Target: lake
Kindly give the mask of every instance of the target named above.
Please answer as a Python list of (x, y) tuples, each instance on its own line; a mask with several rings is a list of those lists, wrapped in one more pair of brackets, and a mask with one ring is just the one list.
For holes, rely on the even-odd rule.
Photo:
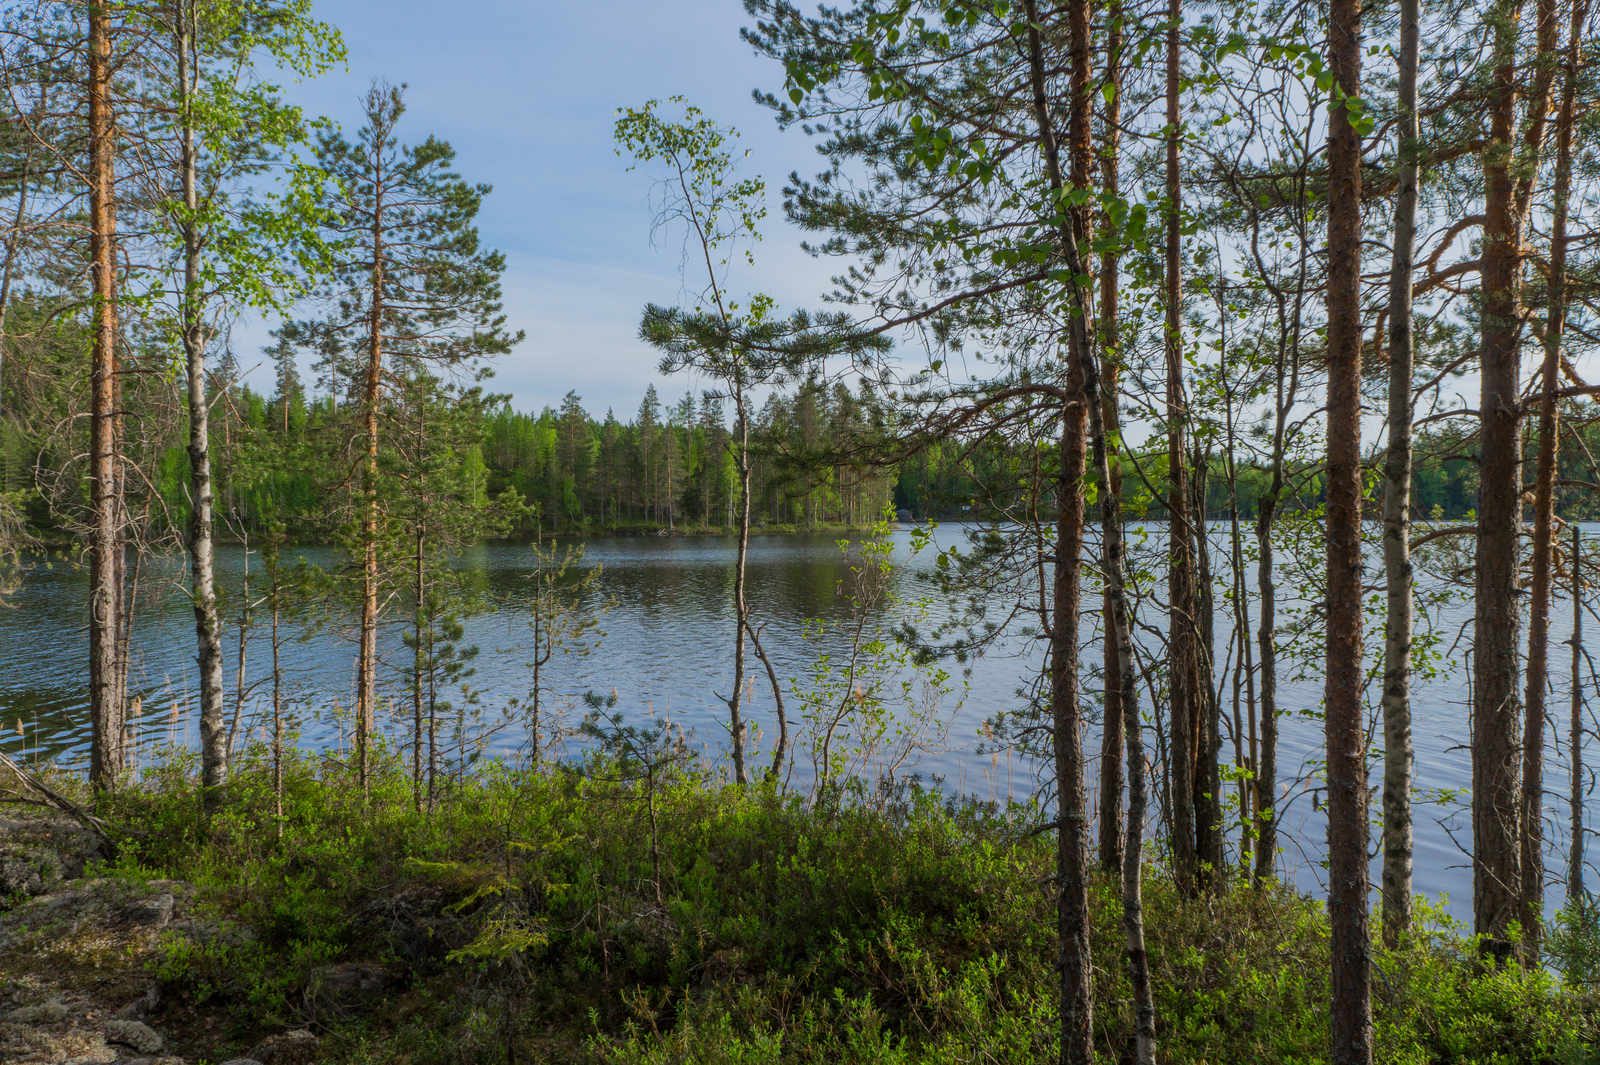
[[(604, 620), (605, 640), (588, 656), (561, 656), (551, 663), (548, 683), (576, 721), (583, 692), (615, 693), (624, 713), (666, 715), (689, 729), (712, 758), (726, 747), (724, 695), (732, 676), (732, 537), (601, 538), (588, 541), (588, 562), (602, 566), (600, 586), (616, 603)], [(85, 573), (57, 558), (31, 568), (19, 593), (0, 612), (0, 717), (6, 751), (72, 763), (84, 760), (87, 740)], [(1416, 890), (1431, 895), (1449, 894), (1449, 912), (1470, 922), (1471, 863), (1459, 846), (1470, 841), (1467, 680), (1471, 606), (1459, 601), (1442, 607), (1432, 620), (1447, 656), (1435, 678), (1417, 682), (1414, 697), (1417, 757)], [(802, 634), (807, 619), (840, 619), (849, 610), (839, 588), (849, 571), (831, 535), (762, 535), (750, 539), (748, 599), (781, 678), (806, 677), (820, 650), (841, 650), (840, 640), (807, 641)], [(1039, 668), (1040, 641), (1017, 634), (972, 664), (968, 687), (940, 704), (950, 723), (947, 744), (922, 758), (915, 769), (951, 790), (995, 799), (1026, 798), (1036, 786), (1035, 767), (1022, 758), (985, 750), (984, 721), (1023, 704), (1017, 692)], [(197, 729), (193, 616), (184, 597), (181, 561), (157, 558), (144, 563), (134, 628), (131, 691), (142, 699), (140, 749), (164, 742), (194, 743)], [(470, 683), (489, 717), (529, 692), (527, 548), (514, 543), (473, 547), (459, 563), (496, 608), (465, 619), (467, 641), (481, 648)], [(1286, 868), (1300, 887), (1319, 891), (1325, 821), (1309, 790), (1321, 746), (1319, 670), (1296, 680), (1287, 666), (1280, 677), (1281, 745), (1279, 759)], [(355, 635), (342, 623), (284, 647), (286, 675), (304, 746), (333, 746), (347, 728), (334, 713), (353, 702)], [(1562, 871), (1567, 838), (1569, 661), (1571, 599), (1558, 598), (1553, 612), (1549, 744), (1546, 768), (1548, 869)], [(399, 738), (409, 730), (409, 703), (398, 669), (410, 661), (395, 629), (384, 640), (382, 728)], [(260, 682), (271, 665), (263, 615), (258, 611), (248, 648), (247, 683)], [(755, 661), (750, 715), (770, 750), (772, 699)], [(247, 561), (243, 547), (218, 547), (218, 583), (237, 590)], [(269, 692), (260, 684), (246, 703), (243, 727), (256, 737)], [(227, 688), (232, 711), (238, 631), (230, 618), (225, 635)], [(331, 566), (337, 559), (327, 548), (308, 548), (285, 554)], [(524, 743), (514, 728), (497, 734), (492, 749), (509, 754)], [(1227, 662), (1229, 625), (1219, 616), (1217, 662)], [(961, 542), (962, 526), (937, 528), (936, 546)], [(932, 550), (909, 562), (912, 579), (932, 567)], [(263, 575), (259, 552), (252, 550), (249, 561), (257, 595)], [(897, 557), (905, 561), (910, 532), (895, 532)], [(1090, 727), (1085, 748), (1098, 753), (1098, 728)], [(1164, 529), (1149, 527), (1151, 548), (1165, 538)], [(1381, 653), (1381, 642), (1369, 636), (1368, 659)], [(1213, 538), (1221, 545), (1227, 527), (1213, 522)], [(1086, 662), (1099, 660), (1098, 640), (1085, 653)], [(1287, 595), (1304, 586), (1286, 573)], [(1552, 884), (1548, 900), (1559, 906), (1562, 890)], [(1600, 762), (1591, 737), (1586, 764)], [(902, 576), (901, 589), (914, 594), (917, 583)], [(1381, 584), (1381, 569), (1372, 568), (1367, 582)]]

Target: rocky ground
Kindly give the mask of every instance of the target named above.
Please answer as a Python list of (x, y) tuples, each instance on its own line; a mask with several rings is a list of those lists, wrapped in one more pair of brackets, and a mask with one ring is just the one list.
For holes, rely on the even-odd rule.
[(227, 934), (192, 913), (193, 889), (179, 881), (98, 878), (84, 875), (102, 855), (96, 837), (64, 818), (12, 809), (0, 817), (0, 1064), (49, 1063), (83, 1065), (306, 1065), (317, 1060), (319, 1041), (309, 1030), (290, 1030), (266, 1036), (243, 1056), (223, 1052), (229, 1017), (164, 992), (156, 971), (165, 939)]

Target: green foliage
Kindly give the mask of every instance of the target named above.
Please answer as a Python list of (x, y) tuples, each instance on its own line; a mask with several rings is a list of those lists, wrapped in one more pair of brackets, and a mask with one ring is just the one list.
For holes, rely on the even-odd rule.
[(1590, 897), (1572, 899), (1556, 914), (1549, 930), (1546, 944), (1550, 957), (1569, 985), (1592, 990), (1600, 983), (1600, 909)]
[[(411, 974), (392, 1002), (365, 1018), (334, 1019), (329, 1062), (406, 1060), (419, 1065), (503, 1057), (509, 1044), (523, 1060), (659, 1062), (934, 1062), (1043, 1060), (1054, 1051), (1054, 909), (1045, 884), (1053, 865), (1052, 842), (1030, 831), (1041, 814), (901, 786), (880, 805), (849, 798), (818, 812), (767, 784), (736, 790), (698, 768), (674, 733), (607, 720), (595, 723), (611, 740), (581, 764), (481, 764), (431, 815), (414, 810), (406, 771), (392, 755), (379, 755), (369, 800), (334, 761), (294, 752), (286, 766), (284, 837), (274, 837), (268, 761), (258, 747), (240, 762), (229, 811), (203, 833), (196, 812), (192, 758), (177, 751), (112, 800), (112, 815), (147, 832), (127, 843), (120, 868), (126, 875), (183, 877), (198, 885), (202, 933), (169, 932), (160, 974), (176, 986), (259, 1022), (292, 1022), (320, 965), (357, 961)], [(1147, 868), (1146, 917), (1163, 1050), (1174, 1063), (1327, 1061), (1327, 923), (1321, 904), (1284, 887), (1227, 886), (1219, 895), (1186, 901), (1158, 866)], [(1374, 944), (1378, 1060), (1459, 1065), (1592, 1061), (1597, 1036), (1595, 1003), (1541, 970), (1483, 967), (1472, 938), (1423, 905), (1416, 935), (1395, 952)], [(1098, 1046), (1113, 1061), (1132, 1031), (1116, 885), (1097, 880), (1092, 890)]]
[[(882, 628), (877, 618), (892, 617), (900, 629), (913, 631), (929, 623), (932, 597), (909, 598), (898, 588), (890, 527), (893, 512), (887, 512), (862, 541), (838, 540), (848, 575), (837, 590), (849, 608), (832, 622), (814, 618), (805, 624), (806, 641), (843, 650), (818, 652), (805, 677), (790, 682), (803, 725), (799, 749), (810, 757), (816, 795), (832, 797), (846, 781), (869, 780), (886, 795), (925, 753), (942, 751), (950, 716), (959, 707), (940, 706), (953, 689), (948, 671), (920, 657), (914, 643)], [(930, 527), (915, 530), (912, 556), (928, 546)]]
[[(722, 282), (728, 262), (728, 251), (743, 246), (746, 262), (753, 262), (752, 245), (760, 240), (759, 223), (766, 216), (764, 179), (758, 177), (737, 177), (738, 158), (735, 153), (738, 134), (733, 128), (720, 126), (679, 95), (667, 102), (682, 107), (682, 121), (665, 120), (658, 111), (661, 101), (649, 100), (642, 108), (620, 108), (613, 132), (619, 157), (625, 150), (636, 160), (630, 171), (642, 163), (660, 164), (665, 170), (662, 211), (657, 224), (682, 221), (706, 258), (710, 299), (720, 307)], [(771, 302), (757, 296), (752, 302), (752, 317), (761, 318), (760, 308)]]
[(527, 664), (531, 674), (531, 689), (522, 705), (528, 731), (529, 753), (535, 762), (560, 740), (560, 724), (541, 712), (548, 709), (555, 693), (548, 688), (545, 668), (556, 655), (587, 656), (606, 636), (600, 625), (605, 614), (615, 605), (615, 597), (603, 597), (597, 589), (603, 568), (584, 564), (585, 548), (581, 543), (561, 549), (554, 542), (547, 548), (542, 543), (531, 545), (532, 559), (528, 578), (532, 593), (524, 600), (532, 642), (532, 658)]

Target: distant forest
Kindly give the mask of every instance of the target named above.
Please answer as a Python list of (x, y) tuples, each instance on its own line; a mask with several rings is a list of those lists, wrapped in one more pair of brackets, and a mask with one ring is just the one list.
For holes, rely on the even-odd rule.
[[(690, 391), (666, 403), (651, 384), (636, 410), (620, 418), (613, 409), (597, 417), (574, 391), (537, 413), (514, 410), (506, 396), (478, 396), (459, 446), (451, 450), (456, 475), (484, 501), (510, 492), (523, 503), (504, 532), (510, 535), (724, 530), (732, 527), (738, 481), (725, 406), (714, 394)], [(992, 516), (1007, 486), (1008, 449), (1001, 445), (973, 448), (935, 440), (892, 465), (874, 457), (859, 441), (882, 430), (885, 406), (869, 384), (811, 381), (770, 393), (752, 421), (752, 520), (757, 527), (804, 528), (864, 525), (890, 505), (919, 519)], [(312, 542), (333, 535), (327, 490), (340, 472), (319, 454), (318, 437), (348, 423), (347, 400), (307, 393), (291, 360), (279, 350), (278, 388), (265, 395), (238, 379), (237, 360), (221, 360), (214, 385), (219, 393), (213, 447), (216, 487), (229, 538), (282, 524), (291, 538)], [(87, 487), (59, 454), (49, 433), (22, 433), (19, 420), (0, 421), (0, 488), (27, 494), (29, 521), (38, 532), (63, 531), (59, 512), (35, 486), (87, 500)], [(1412, 495), (1414, 514), (1422, 520), (1461, 520), (1475, 511), (1479, 473), (1471, 439), (1419, 432)], [(1574, 410), (1560, 460), (1556, 508), (1565, 519), (1590, 520), (1600, 515), (1600, 502), (1588, 486), (1600, 429), (1584, 410)], [(152, 525), (177, 532), (189, 522), (188, 469), (179, 411), (173, 408), (150, 466), (155, 479)], [(1240, 514), (1251, 518), (1270, 478), (1264, 465), (1246, 462), (1237, 470)], [(1213, 518), (1229, 513), (1226, 472), (1219, 456), (1202, 456), (1198, 468), (1208, 469), (1207, 508)], [(1319, 455), (1292, 467), (1301, 504), (1315, 505), (1324, 498)], [(1132, 484), (1161, 470), (1160, 455), (1124, 454), (1123, 475)], [(1157, 493), (1145, 514), (1163, 516)]]

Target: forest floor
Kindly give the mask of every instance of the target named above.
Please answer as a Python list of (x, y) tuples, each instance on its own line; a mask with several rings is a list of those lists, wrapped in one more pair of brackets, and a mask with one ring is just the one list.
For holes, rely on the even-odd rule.
[[(1051, 1060), (1055, 1046), (1053, 848), (1036, 808), (957, 800), (910, 788), (885, 796), (858, 790), (821, 805), (691, 771), (653, 782), (612, 761), (532, 770), (490, 764), (419, 810), (400, 759), (385, 758), (364, 792), (335, 761), (297, 752), (286, 767), (282, 818), (259, 750), (237, 767), (225, 811), (205, 826), (199, 817), (192, 754), (176, 753), (102, 806), (124, 833), (113, 849), (59, 816), (6, 814), (0, 840), (0, 1062), (330, 1063), (409, 1062), (823, 1063), (1012, 1062)], [(1327, 1060), (1327, 924), (1321, 903), (1282, 886), (1225, 881), (1203, 898), (1181, 899), (1154, 862), (1147, 867), (1146, 915), (1163, 1062), (1315, 1062)], [(1437, 909), (1422, 905), (1417, 931), (1392, 952), (1374, 943), (1374, 1031), (1378, 1062), (1566, 1065), (1600, 1062), (1600, 998), (1550, 967), (1495, 966)], [(1096, 1041), (1107, 1062), (1125, 1057), (1132, 1024), (1115, 883), (1096, 877), (1092, 892)], [(1573, 951), (1566, 969), (1575, 980), (1593, 969)]]

